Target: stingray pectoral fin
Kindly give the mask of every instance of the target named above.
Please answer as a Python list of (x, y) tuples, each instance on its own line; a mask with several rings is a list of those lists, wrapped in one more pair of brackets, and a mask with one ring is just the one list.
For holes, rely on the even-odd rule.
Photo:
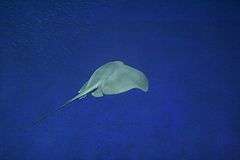
[(103, 93), (111, 95), (112, 94), (116, 94), (120, 93), (125, 92), (131, 89), (136, 88), (140, 89), (146, 92), (148, 89), (148, 81), (146, 77), (142, 72), (131, 67), (126, 65), (123, 65), (118, 68), (102, 83), (101, 88)]
[(103, 95), (102, 90), (99, 88), (96, 89), (96, 90), (91, 93), (94, 97), (102, 97)]

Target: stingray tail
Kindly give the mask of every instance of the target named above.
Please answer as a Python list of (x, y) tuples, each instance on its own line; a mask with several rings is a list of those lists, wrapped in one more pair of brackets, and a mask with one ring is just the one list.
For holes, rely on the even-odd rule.
[(78, 99), (81, 99), (86, 97), (86, 95), (81, 95), (79, 94), (77, 95), (71, 99), (67, 101), (62, 105), (53, 111), (47, 113), (43, 115), (36, 121), (32, 124), (32, 127), (36, 126), (42, 122), (44, 120), (50, 116), (54, 114), (59, 111), (60, 111), (65, 108), (66, 108), (67, 105), (74, 101)]

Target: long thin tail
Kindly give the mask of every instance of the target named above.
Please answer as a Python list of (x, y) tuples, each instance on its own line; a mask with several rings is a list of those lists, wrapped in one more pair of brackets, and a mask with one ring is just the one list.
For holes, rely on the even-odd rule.
[(62, 105), (53, 111), (47, 113), (43, 115), (36, 121), (32, 124), (32, 127), (36, 126), (42, 122), (44, 120), (50, 116), (58, 112), (59, 111), (60, 111), (65, 108), (66, 108), (67, 105), (74, 101), (78, 99), (81, 99), (86, 97), (86, 95), (83, 95), (83, 96), (79, 94), (77, 95), (71, 99), (67, 101)]

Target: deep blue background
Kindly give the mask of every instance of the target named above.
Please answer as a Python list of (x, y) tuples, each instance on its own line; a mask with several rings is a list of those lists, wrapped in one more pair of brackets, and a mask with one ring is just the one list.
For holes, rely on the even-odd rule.
[[(167, 1), (81, 1), (77, 2), (65, 1), (0, 1), (0, 135), (0, 159), (38, 160), (53, 159), (63, 160), (114, 159), (126, 160), (130, 159), (157, 160), (208, 160), (237, 160), (240, 156), (239, 98), (236, 93), (240, 88), (239, 83), (240, 79), (238, 65), (240, 61), (240, 3), (236, 1)], [(37, 127), (24, 131), (19, 128), (28, 126), (44, 113), (56, 108), (74, 95), (96, 68), (111, 60), (120, 60), (144, 72), (149, 80), (149, 92), (145, 93), (138, 90), (133, 90), (119, 95), (96, 98), (89, 96), (85, 99), (72, 103), (69, 108), (47, 119)]]

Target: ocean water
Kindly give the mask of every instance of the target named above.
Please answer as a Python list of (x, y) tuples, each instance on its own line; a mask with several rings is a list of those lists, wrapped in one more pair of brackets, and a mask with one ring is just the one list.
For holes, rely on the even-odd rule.
[[(26, 1), (0, 1), (0, 160), (7, 160), (164, 160), (238, 160), (240, 156), (240, 121), (239, 117), (240, 105), (237, 94), (239, 90), (240, 34), (240, 3), (236, 1), (137, 1), (100, 1)], [(112, 60), (119, 60), (144, 72), (149, 79), (149, 91), (145, 93), (136, 89), (117, 95), (95, 98), (90, 95), (86, 98), (72, 103), (64, 110), (47, 118), (37, 126), (30, 128), (31, 124), (45, 113), (53, 110), (75, 95), (81, 87), (88, 79), (96, 68)]]

